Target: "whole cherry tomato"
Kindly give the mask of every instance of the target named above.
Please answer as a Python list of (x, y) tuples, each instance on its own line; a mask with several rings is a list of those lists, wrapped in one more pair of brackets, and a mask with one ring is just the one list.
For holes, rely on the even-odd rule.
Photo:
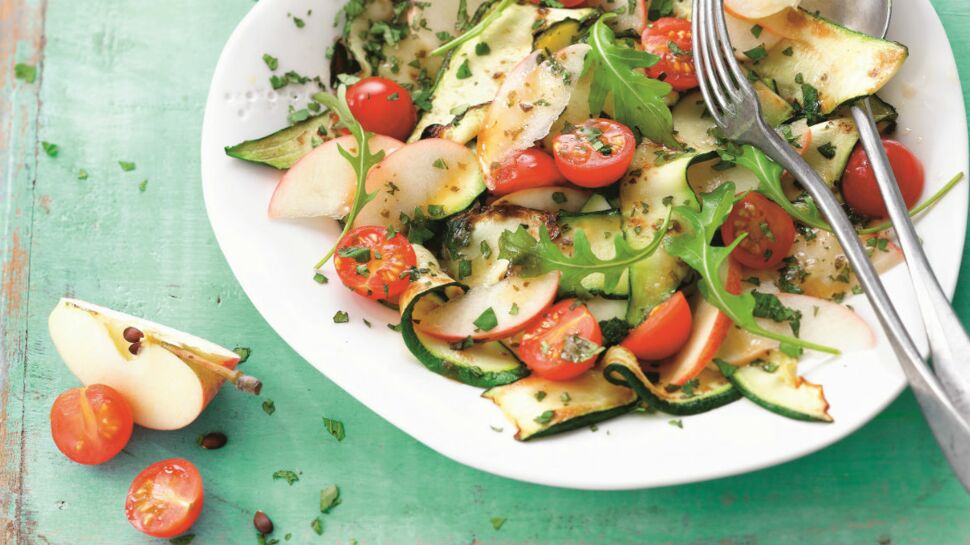
[[(841, 184), (842, 194), (849, 206), (864, 215), (875, 218), (888, 218), (888, 211), (883, 200), (869, 159), (861, 143), (853, 152), (848, 162)], [(883, 142), (890, 164), (907, 207), (911, 208), (917, 204), (923, 192), (925, 181), (923, 164), (903, 143), (883, 137)]]
[(362, 79), (348, 88), (346, 97), (349, 108), (354, 117), (366, 131), (392, 137), (402, 141), (406, 140), (413, 130), (417, 121), (417, 112), (409, 92), (398, 84), (388, 79), (374, 76)]

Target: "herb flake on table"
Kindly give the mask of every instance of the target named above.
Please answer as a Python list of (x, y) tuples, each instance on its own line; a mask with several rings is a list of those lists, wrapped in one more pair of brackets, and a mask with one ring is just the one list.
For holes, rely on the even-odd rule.
[(278, 67), (278, 58), (272, 56), (266, 53), (261, 57), (269, 69), (275, 71)]
[(35, 83), (37, 73), (36, 66), (22, 63), (17, 63), (14, 67), (15, 78), (29, 84)]
[(47, 141), (42, 141), (41, 145), (44, 151), (49, 157), (53, 158), (57, 157), (59, 153), (59, 149), (58, 145)]
[(295, 482), (299, 481), (299, 477), (297, 473), (291, 470), (278, 470), (272, 474), (273, 480), (285, 480), (288, 485), (292, 486)]
[(333, 318), (333, 322), (337, 324), (349, 323), (349, 315), (346, 311), (338, 310), (335, 314)]
[(239, 356), (239, 360), (236, 364), (243, 364), (248, 360), (252, 353), (252, 349), (247, 347), (236, 347), (231, 350)]
[(342, 442), (346, 436), (345, 429), (343, 422), (338, 420), (332, 419), (327, 417), (323, 417), (323, 424), (326, 429), (338, 442)]
[(492, 517), (490, 520), (492, 526), (494, 530), (499, 530), (503, 526), (507, 519), (504, 517)]
[(338, 486), (335, 484), (331, 484), (320, 491), (320, 513), (328, 513), (341, 502), (340, 495)]
[(320, 273), (315, 273), (313, 279), (316, 283), (321, 284), (327, 284), (329, 280), (328, 279), (324, 274)]
[(79, 169), (77, 177), (78, 180), (87, 180), (89, 177), (89, 173), (84, 169)]
[(148, 184), (148, 180), (144, 178), (138, 185), (139, 192), (140, 192), (144, 193), (147, 189)]
[(173, 545), (188, 545), (194, 540), (195, 536), (194, 534), (187, 534), (170, 539), (169, 542)]
[(312, 530), (318, 535), (322, 535), (323, 531), (323, 523), (321, 517), (317, 516), (310, 524)]
[(124, 172), (128, 172), (136, 170), (136, 165), (134, 162), (124, 161), (118, 161), (119, 166)]
[(267, 415), (271, 415), (275, 413), (275, 402), (271, 399), (267, 399), (262, 402), (262, 409)]
[(676, 427), (680, 429), (683, 429), (683, 423), (682, 419), (673, 419), (668, 421), (668, 424), (674, 427)]

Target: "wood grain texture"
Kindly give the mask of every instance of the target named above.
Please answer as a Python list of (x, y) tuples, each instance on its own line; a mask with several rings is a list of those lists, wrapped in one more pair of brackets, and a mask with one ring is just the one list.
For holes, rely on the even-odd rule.
[[(292, 532), (292, 543), (431, 544), (570, 543), (783, 544), (970, 543), (970, 501), (950, 473), (909, 392), (867, 426), (835, 446), (801, 460), (748, 475), (677, 488), (615, 493), (568, 491), (518, 483), (466, 468), (439, 456), (380, 419), (300, 359), (260, 318), (230, 273), (209, 229), (200, 193), (198, 148), (207, 85), (223, 42), (252, 4), (251, 0), (138, 2), (127, 0), (0, 0), (0, 86), (4, 90), (0, 131), (3, 290), (0, 294), (0, 382), (3, 405), (0, 449), (0, 542), (13, 544), (100, 545), (159, 543), (136, 532), (125, 522), (121, 502), (131, 478), (147, 464), (174, 455), (192, 459), (206, 478), (207, 499), (194, 544), (256, 543), (251, 514), (264, 509), (277, 525), (276, 538)], [(124, 454), (100, 467), (79, 467), (61, 456), (49, 438), (48, 410), (57, 393), (77, 384), (53, 350), (46, 329), (47, 312), (66, 294), (159, 320), (229, 346), (248, 345), (255, 351), (243, 369), (265, 380), (264, 397), (275, 400), (276, 413), (265, 415), (258, 399), (228, 390), (188, 429), (165, 433), (138, 429)], [(966, 78), (970, 75), (970, 6), (963, 0), (936, 0)], [(322, 538), (311, 531), (320, 489), (333, 481), (341, 486), (343, 502), (325, 517)], [(30, 87), (11, 79), (13, 61), (43, 62), (39, 81)], [(204, 451), (194, 444), (198, 434), (218, 430), (228, 434), (229, 444), (219, 451)], [(970, 260), (966, 259), (956, 304), (970, 318)], [(323, 430), (322, 416), (337, 418), (346, 424), (347, 438), (339, 444)], [(300, 480), (291, 486), (270, 477), (277, 468), (300, 471)], [(61, 145), (55, 159), (37, 152), (41, 140)], [(122, 172), (117, 161), (135, 161), (136, 171)], [(490, 517), (508, 517), (499, 531), (492, 528)], [(79, 168), (89, 172), (88, 180), (77, 180)], [(307, 24), (330, 24), (309, 16)]]

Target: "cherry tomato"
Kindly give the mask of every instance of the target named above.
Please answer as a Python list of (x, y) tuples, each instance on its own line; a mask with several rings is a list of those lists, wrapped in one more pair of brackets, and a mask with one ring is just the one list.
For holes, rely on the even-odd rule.
[(557, 167), (564, 177), (571, 182), (582, 187), (593, 188), (603, 187), (614, 183), (624, 175), (631, 164), (636, 146), (635, 138), (631, 130), (623, 124), (607, 119), (590, 119), (580, 125), (572, 127), (556, 136), (553, 143), (553, 149)]
[(352, 114), (365, 130), (395, 138), (402, 141), (406, 140), (413, 130), (417, 121), (417, 112), (409, 92), (398, 84), (388, 79), (379, 77), (369, 77), (361, 80), (348, 88), (346, 97), (348, 105)]
[(411, 281), (408, 270), (417, 265), (416, 256), (413, 248), (407, 239), (399, 232), (388, 238), (388, 228), (377, 226), (363, 226), (352, 230), (339, 242), (334, 258), (335, 267), (342, 281), (347, 287), (364, 296), (376, 300), (393, 300), (407, 288)]
[(585, 305), (575, 299), (568, 299), (555, 304), (526, 329), (519, 346), (519, 356), (535, 375), (548, 379), (560, 381), (569, 380), (582, 374), (595, 364), (602, 341), (602, 334), (598, 322)]
[[(842, 194), (850, 207), (867, 216), (877, 218), (888, 218), (888, 212), (879, 190), (871, 164), (861, 143), (853, 152), (848, 162), (841, 184)], [(893, 171), (907, 207), (911, 208), (917, 204), (923, 192), (925, 179), (923, 166), (920, 160), (904, 145), (892, 139), (884, 138), (882, 140)]]
[(137, 475), (130, 486), (125, 503), (125, 512), (128, 520), (136, 529), (150, 536), (161, 538), (169, 538), (183, 533), (193, 525), (199, 516), (203, 507), (204, 495), (202, 478), (196, 467), (189, 461), (179, 458), (173, 458), (154, 463)]
[(671, 85), (675, 91), (683, 91), (698, 87), (698, 82), (692, 52), (692, 40), (691, 23), (685, 19), (670, 17), (664, 17), (648, 25), (642, 34), (641, 39), (644, 51), (660, 57), (658, 63), (647, 69), (647, 74), (650, 78), (662, 80)]
[(674, 355), (684, 346), (691, 334), (692, 322), (692, 315), (690, 306), (682, 292), (678, 292), (671, 297), (651, 310), (646, 320), (632, 330), (629, 334), (620, 344), (630, 350), (641, 360), (654, 361), (661, 360)]
[(795, 228), (792, 218), (778, 205), (756, 192), (750, 192), (736, 204), (721, 228), (722, 237), (725, 244), (730, 244), (739, 236), (747, 232), (747, 236), (732, 253), (731, 257), (744, 266), (755, 269), (771, 269), (777, 267), (788, 254), (794, 242)]
[(90, 386), (70, 389), (57, 396), (50, 413), (52, 437), (57, 448), (70, 459), (81, 464), (100, 464), (109, 460), (119, 453), (129, 441), (133, 428), (132, 410), (126, 400), (114, 389), (105, 385), (98, 384)]
[(563, 184), (565, 179), (556, 166), (556, 162), (550, 155), (536, 148), (530, 148), (514, 155), (503, 164), (494, 167), (486, 183), (493, 194), (503, 195), (524, 189)]

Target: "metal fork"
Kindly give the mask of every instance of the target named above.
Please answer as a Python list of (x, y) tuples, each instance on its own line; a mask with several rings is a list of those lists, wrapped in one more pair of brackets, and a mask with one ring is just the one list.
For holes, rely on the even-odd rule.
[(936, 377), (925, 363), (899, 317), (853, 226), (832, 192), (818, 175), (764, 120), (758, 98), (747, 78), (735, 59), (727, 30), (722, 0), (693, 0), (693, 46), (695, 65), (705, 102), (716, 123), (729, 140), (757, 147), (791, 173), (807, 191), (830, 224), (879, 319), (896, 354), (927, 421), (951, 466), (966, 489), (970, 492), (970, 426), (946, 396)]

